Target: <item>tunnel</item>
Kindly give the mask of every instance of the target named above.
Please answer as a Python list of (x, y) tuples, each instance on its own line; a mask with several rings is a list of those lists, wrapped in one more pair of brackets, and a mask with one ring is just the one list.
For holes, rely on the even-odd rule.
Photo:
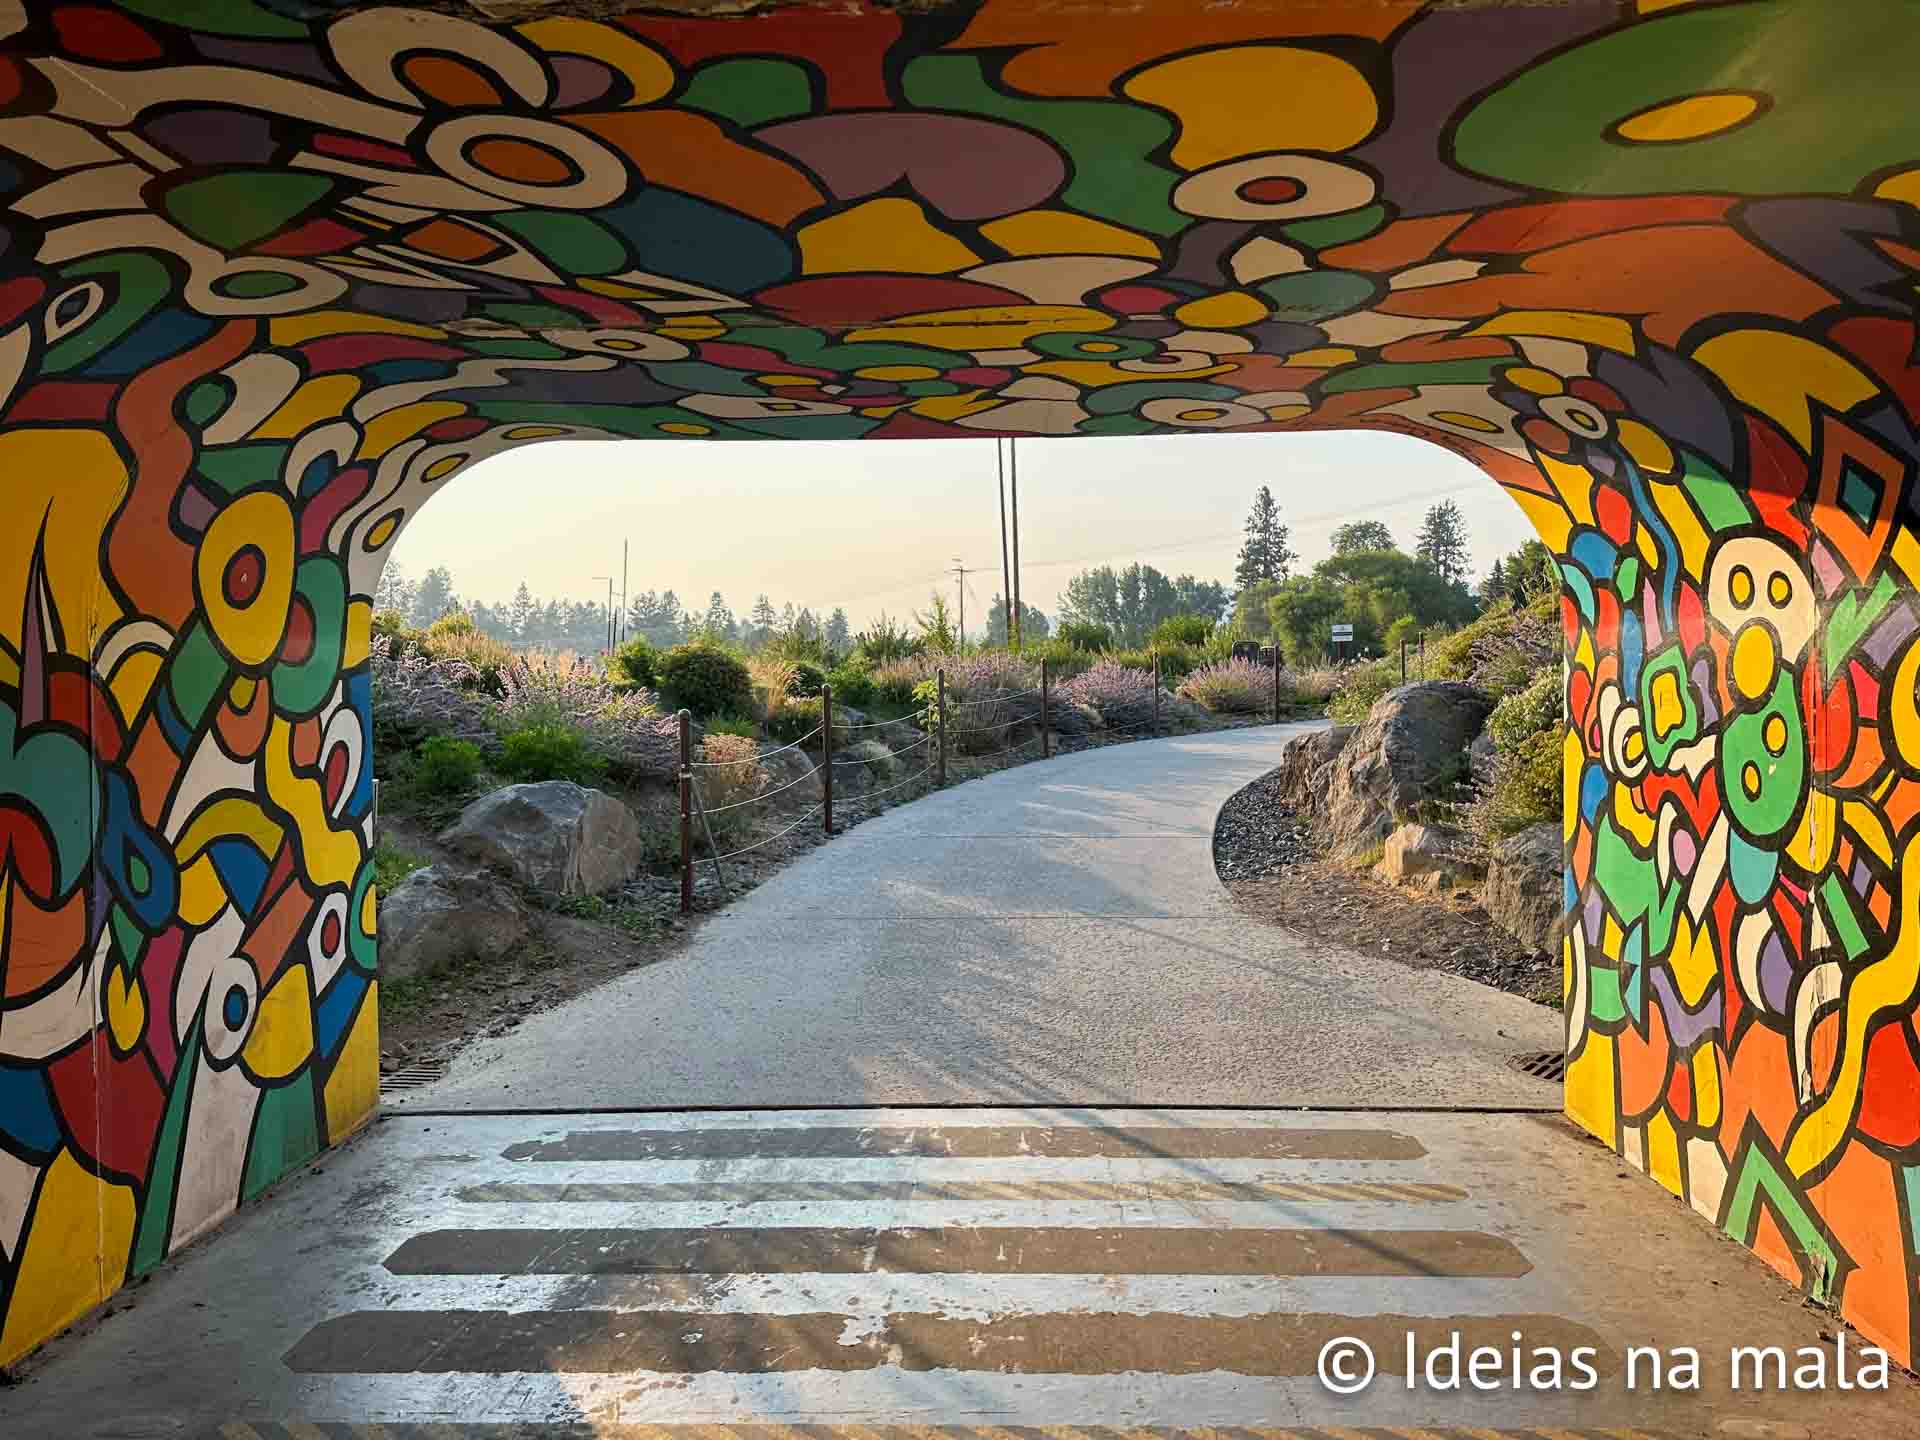
[(1167, 435), (1384, 428), (1468, 458), (1519, 505), (1559, 562), (1565, 662), (1565, 1113), (1657, 1184), (1908, 1362), (1920, 1303), (1920, 885), (1902, 863), (1920, 821), (1919, 118), (1906, 103), (1920, 41), (1912, 0), (1567, 0), (1563, 3), (1079, 0), (624, 5), (573, 0), (385, 6), (342, 0), (0, 0), (0, 1364), (17, 1358), (368, 1122), (377, 1108), (379, 1048), (368, 661), (375, 584), (409, 518), (477, 461), (542, 440), (818, 440)]

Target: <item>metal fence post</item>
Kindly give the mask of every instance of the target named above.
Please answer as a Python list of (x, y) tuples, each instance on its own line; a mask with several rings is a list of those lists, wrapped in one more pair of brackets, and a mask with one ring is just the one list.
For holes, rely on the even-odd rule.
[(1150, 650), (1150, 658), (1153, 680), (1151, 737), (1158, 738), (1160, 731), (1160, 691), (1161, 685), (1160, 662), (1156, 650)]
[(691, 714), (683, 708), (677, 714), (680, 752), (680, 813), (681, 911), (682, 915), (691, 913), (693, 896), (692, 788), (693, 780), (691, 766)]
[(937, 786), (946, 785), (947, 737), (947, 720), (945, 699), (946, 687), (944, 667), (937, 669), (937, 701), (936, 722), (938, 734), (937, 759)]
[(823, 804), (823, 834), (830, 836), (834, 833), (833, 820), (833, 754), (832, 747), (833, 705), (831, 685), (822, 685), (823, 709), (822, 750)]
[(1050, 758), (1049, 672), (1047, 660), (1043, 657), (1040, 668), (1041, 687), (1040, 723), (1042, 750), (1042, 759)]
[(1280, 697), (1281, 693), (1280, 674), (1280, 653), (1276, 634), (1276, 639), (1273, 649), (1272, 680), (1272, 699), (1273, 721), (1276, 725), (1280, 723)]

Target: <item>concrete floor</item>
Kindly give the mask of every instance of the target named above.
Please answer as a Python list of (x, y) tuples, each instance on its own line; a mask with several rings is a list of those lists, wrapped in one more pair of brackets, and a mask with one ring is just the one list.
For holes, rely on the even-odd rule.
[[(1837, 1354), (1830, 1327), (1759, 1263), (1549, 1115), (978, 1110), (395, 1117), (172, 1263), (121, 1312), (53, 1346), (0, 1401), (0, 1435), (71, 1440), (172, 1435), (268, 1440), (646, 1436), (650, 1440), (799, 1439), (802, 1424), (811, 1440), (960, 1440), (1056, 1425), (1105, 1440), (1142, 1427), (1246, 1427), (1266, 1438), (1381, 1426), (1433, 1440), (1475, 1435), (1904, 1436), (1920, 1434), (1917, 1390), (1730, 1393), (1729, 1356), (1737, 1344)], [(1455, 1333), (1505, 1350), (1520, 1331), (1530, 1387), (1476, 1391), (1404, 1383), (1406, 1335), (1425, 1352)], [(1623, 1358), (1631, 1345), (1698, 1349), (1699, 1394), (1629, 1386)], [(1379, 1355), (1374, 1385), (1343, 1399), (1315, 1378), (1321, 1348), (1339, 1336), (1366, 1339)], [(1592, 1347), (1596, 1386), (1585, 1394), (1531, 1388), (1536, 1348)]]
[(1309, 727), (1284, 725), (1109, 747), (1004, 771), (886, 813), (803, 857), (706, 925), (680, 957), (614, 981), (470, 1049), (440, 1083), (395, 1101), (396, 1108), (461, 1110), (943, 1103), (1407, 1106), (1458, 1105), (1559, 1109), (1557, 1089), (1507, 1068), (1514, 1053), (1559, 1049), (1564, 1039), (1558, 1014), (1465, 980), (1351, 952), (1240, 919), (1212, 869), (1211, 840), (1218, 808), (1239, 788), (1277, 765), (1284, 742)]

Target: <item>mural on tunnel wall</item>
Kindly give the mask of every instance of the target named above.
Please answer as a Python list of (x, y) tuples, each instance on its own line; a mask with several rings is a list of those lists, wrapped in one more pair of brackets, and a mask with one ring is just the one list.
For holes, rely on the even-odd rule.
[(1428, 437), (1482, 464), (1561, 557), (1566, 643), (1568, 1112), (1903, 1358), (1912, 1356), (1920, 1239), (1920, 871), (1899, 864), (1920, 826), (1919, 119), (1858, 97), (1907, 93), (1920, 15), (1908, 0), (1855, 0), (1841, 23), (1812, 1), (1586, 0), (1546, 9), (1282, 0), (1205, 11), (1154, 2), (1088, 20), (1024, 0), (916, 14), (798, 7), (743, 20), (549, 18), (493, 28), (439, 14), (287, 0), (0, 1), (0, 1362), (14, 1357), (368, 1118), (378, 1094), (367, 642), (377, 572), (409, 515), (473, 460), (550, 437), (923, 438), (1377, 427)]

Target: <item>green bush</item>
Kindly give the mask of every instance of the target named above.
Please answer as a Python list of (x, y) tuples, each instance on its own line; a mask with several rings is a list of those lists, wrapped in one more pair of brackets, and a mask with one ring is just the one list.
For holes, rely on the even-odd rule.
[(864, 664), (871, 667), (911, 658), (923, 653), (923, 644), (908, 627), (897, 623), (883, 611), (870, 626), (854, 637), (854, 653)]
[(717, 715), (704, 720), (703, 727), (708, 734), (736, 736), (757, 740), (761, 729), (757, 721), (749, 717), (737, 715)]
[(864, 708), (872, 704), (876, 695), (876, 688), (871, 674), (850, 663), (841, 666), (828, 673), (825, 679), (831, 685), (836, 702)]
[(1557, 729), (1529, 734), (1512, 753), (1502, 755), (1488, 804), (1487, 826), (1497, 834), (1509, 834), (1535, 824), (1560, 818), (1563, 795), (1563, 760), (1561, 739)]
[(1562, 716), (1561, 676), (1558, 667), (1540, 670), (1530, 684), (1509, 694), (1497, 704), (1489, 717), (1486, 729), (1499, 752), (1516, 754), (1533, 735), (1552, 731), (1557, 738)]
[[(818, 697), (827, 681), (827, 675), (818, 665), (803, 660), (794, 662), (794, 675), (789, 687), (789, 695), (800, 698)], [(836, 688), (836, 697), (842, 698)]]
[(1377, 661), (1355, 666), (1348, 670), (1328, 703), (1328, 715), (1337, 724), (1360, 724), (1376, 702), (1400, 684), (1399, 664), (1397, 656), (1390, 660)]
[(426, 794), (449, 796), (464, 793), (477, 783), (482, 769), (482, 753), (479, 747), (471, 742), (436, 735), (419, 746), (417, 762), (413, 769), (413, 780)]
[(656, 689), (659, 683), (658, 672), (659, 653), (651, 643), (643, 637), (634, 637), (621, 644), (611, 657), (608, 665), (609, 677), (620, 689)]
[(1207, 645), (1215, 628), (1215, 622), (1203, 616), (1192, 614), (1181, 614), (1164, 619), (1149, 635), (1149, 645), (1157, 648), (1180, 647), (1203, 647)]
[[(788, 698), (772, 709), (767, 719), (767, 732), (770, 738), (783, 744), (791, 744), (808, 736), (822, 723), (823, 702), (820, 696), (807, 698)], [(835, 734), (836, 749), (845, 740), (847, 732), (842, 719), (836, 713)], [(819, 744), (816, 737), (808, 742), (810, 749)]]
[(1097, 623), (1080, 621), (1067, 621), (1060, 624), (1056, 631), (1056, 638), (1073, 650), (1095, 653), (1104, 652), (1113, 646), (1113, 637), (1109, 627)]
[(715, 644), (696, 642), (673, 647), (659, 659), (656, 669), (658, 683), (675, 707), (687, 709), (697, 716), (746, 713), (754, 706), (752, 676), (744, 663)]
[(377, 893), (383, 895), (392, 890), (410, 873), (423, 867), (427, 862), (422, 858), (410, 852), (402, 850), (385, 841), (379, 841), (373, 850), (374, 884)]
[(507, 778), (521, 782), (564, 780), (584, 785), (594, 785), (605, 775), (607, 759), (595, 751), (581, 732), (568, 726), (550, 723), (537, 723), (501, 735), (502, 760), (499, 768)]
[(465, 611), (453, 610), (442, 615), (427, 627), (426, 634), (436, 639), (472, 635), (479, 632), (476, 623)]

